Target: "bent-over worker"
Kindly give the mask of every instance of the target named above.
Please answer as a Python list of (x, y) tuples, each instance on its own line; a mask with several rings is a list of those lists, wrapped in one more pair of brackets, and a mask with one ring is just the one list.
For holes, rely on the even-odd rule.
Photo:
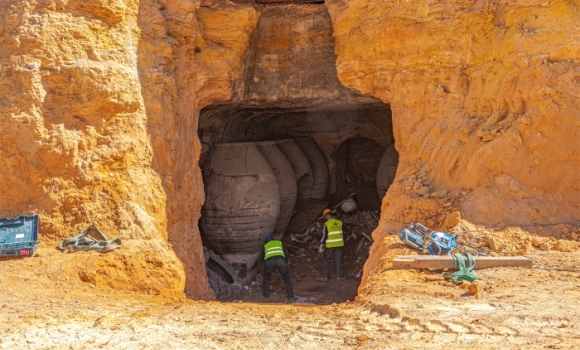
[(343, 222), (333, 217), (331, 209), (326, 208), (323, 212), (323, 216), (326, 220), (323, 230), (319, 252), (323, 252), (323, 259), (322, 272), (320, 277), (316, 278), (317, 281), (322, 282), (328, 282), (328, 266), (330, 259), (334, 256), (336, 271), (336, 278), (338, 282), (344, 280), (342, 269), (342, 261), (344, 241), (344, 233), (349, 234), (353, 234), (350, 228), (343, 224)]
[(262, 293), (265, 298), (269, 298), (270, 284), (270, 275), (277, 269), (281, 274), (285, 284), (287, 296), (290, 300), (294, 298), (294, 294), (290, 279), (288, 264), (288, 260), (289, 256), (288, 252), (280, 240), (276, 240), (270, 235), (265, 238), (264, 253), (264, 262), (263, 285)]

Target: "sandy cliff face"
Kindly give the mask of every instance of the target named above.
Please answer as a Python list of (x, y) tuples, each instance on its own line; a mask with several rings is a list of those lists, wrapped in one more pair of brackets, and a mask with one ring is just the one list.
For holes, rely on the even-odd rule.
[[(489, 227), (494, 225), (573, 222), (580, 218), (580, 183), (577, 175), (580, 168), (580, 118), (580, 57), (579, 4), (574, 1), (478, 1), (471, 3), (460, 1), (327, 1), (334, 24), (339, 77), (345, 85), (380, 98), (392, 107), (396, 147), (400, 156), (397, 179), (383, 202), (382, 227), (374, 233), (380, 243), (387, 229), (399, 229), (403, 222), (429, 219), (437, 226), (442, 226), (442, 217), (433, 219), (433, 214), (445, 213), (445, 201), (429, 194), (444, 189), (465, 218)], [(377, 253), (367, 266), (367, 270), (377, 266), (383, 248), (378, 242), (375, 247)]]
[[(166, 199), (159, 177), (150, 166), (153, 153), (146, 130), (146, 117), (137, 69), (137, 47), (139, 40), (137, 21), (137, 2), (90, 1), (86, 2), (60, 1), (7, 1), (0, 8), (2, 23), (0, 31), (0, 134), (0, 182), (2, 189), (0, 200), (0, 216), (13, 216), (36, 212), (41, 214), (40, 240), (42, 245), (39, 254), (49, 254), (54, 264), (63, 264), (63, 274), (114, 287), (161, 293), (182, 290), (184, 277), (181, 264), (169, 248), (166, 239), (167, 220), (164, 209)], [(120, 237), (124, 242), (124, 248), (105, 255), (86, 253), (64, 255), (53, 250), (59, 240), (75, 235), (93, 222), (110, 237)]]
[(249, 38), (259, 16), (252, 7), (206, 2), (202, 3), (191, 1), (142, 1), (139, 19), (141, 38), (138, 52), (139, 72), (147, 114), (147, 127), (153, 147), (153, 167), (162, 178), (164, 192), (168, 198), (165, 212), (167, 216), (169, 241), (177, 255), (184, 265), (186, 276), (185, 292), (189, 297), (206, 299), (214, 297), (207, 284), (204, 260), (198, 225), (201, 207), (205, 198), (201, 174), (198, 164), (201, 147), (197, 134), (199, 113), (202, 108), (215, 101), (230, 99), (233, 82), (240, 74), (242, 57), (249, 43)]
[[(14, 216), (34, 212), (41, 214), (39, 255), (49, 255), (54, 264), (63, 264), (63, 274), (78, 280), (119, 288), (161, 293), (186, 292), (195, 298), (213, 298), (207, 286), (197, 222), (203, 194), (197, 161), (199, 145), (196, 136), (197, 111), (215, 98), (229, 98), (228, 85), (233, 79), (247, 40), (255, 15), (253, 10), (199, 10), (199, 3), (183, 1), (166, 2), (96, 0), (84, 1), (40, 1), (7, 1), (0, 8), (0, 181), (2, 192), (0, 199), (0, 216)], [(124, 243), (123, 248), (103, 255), (88, 253), (64, 254), (52, 250), (61, 239), (73, 236), (93, 222), (110, 237), (120, 237)]]
[[(0, 7), (0, 217), (33, 212), (42, 213), (40, 253), (62, 266), (65, 274), (86, 282), (156, 293), (185, 292), (193, 298), (212, 298), (206, 282), (197, 222), (204, 195), (198, 161), (200, 150), (197, 128), (200, 109), (213, 102), (230, 100), (233, 83), (240, 75), (241, 65), (259, 14), (255, 8), (224, 1), (7, 0)], [(378, 98), (391, 105), (399, 166), (397, 177), (384, 200), (381, 228), (375, 232), (376, 244), (365, 274), (377, 266), (386, 247), (381, 241), (386, 229), (398, 229), (404, 221), (429, 219), (434, 226), (443, 226), (442, 216), (454, 207), (472, 222), (489, 225), (567, 222), (580, 219), (580, 183), (577, 176), (580, 162), (580, 46), (580, 5), (575, 1), (412, 1), (326, 0), (335, 36), (338, 76), (343, 85)], [(124, 248), (104, 255), (89, 253), (63, 254), (51, 250), (63, 238), (74, 236), (93, 221), (107, 234), (124, 240)]]

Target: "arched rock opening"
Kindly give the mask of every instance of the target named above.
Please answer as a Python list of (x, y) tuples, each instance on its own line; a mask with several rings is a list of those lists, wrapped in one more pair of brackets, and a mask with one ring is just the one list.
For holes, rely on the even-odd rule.
[[(321, 260), (316, 257), (323, 221), (317, 220), (325, 207), (334, 207), (349, 196), (350, 189), (357, 194), (361, 212), (372, 212), (365, 221), (352, 213), (343, 217), (345, 224), (349, 219), (355, 233), (345, 247), (344, 268), (348, 283), (340, 289), (347, 291), (326, 300), (316, 299), (320, 303), (345, 301), (355, 296), (370, 243), (361, 232), (368, 236), (376, 226), (380, 204), (376, 182), (379, 165), (384, 152), (395, 143), (390, 106), (373, 97), (362, 95), (343, 86), (338, 79), (335, 64), (333, 28), (327, 8), (323, 6), (303, 5), (264, 6), (244, 57), (241, 77), (235, 83), (231, 100), (212, 104), (201, 110), (197, 132), (202, 145), (200, 161), (207, 196), (200, 223), (203, 239), (207, 246), (216, 250), (236, 271), (236, 278), (245, 284), (250, 283), (259, 264), (256, 258), (266, 234), (281, 237), (291, 249), (291, 253), (300, 263), (294, 269), (297, 281), (308, 282), (319, 274)], [(281, 197), (271, 198), (257, 185), (263, 180), (241, 181), (250, 177), (261, 180), (265, 172), (257, 173), (248, 166), (255, 159), (238, 158), (254, 152), (254, 145), (269, 145), (263, 141), (284, 142), (276, 145), (294, 169), (297, 191), (295, 205), (291, 210), (289, 223), (285, 230), (271, 220), (280, 216), (280, 211), (270, 210), (268, 203), (280, 202)], [(246, 227), (256, 247), (251, 254), (235, 244), (242, 238), (236, 237), (227, 244), (219, 244), (228, 236), (238, 236), (240, 226)], [(217, 166), (216, 149), (234, 143), (250, 152), (232, 151), (227, 157), (231, 168)], [(317, 296), (316, 287), (307, 284), (295, 286), (301, 294)], [(212, 221), (218, 211), (229, 212), (228, 218), (217, 224)], [(344, 179), (355, 175), (360, 184), (345, 185)], [(231, 167), (239, 163), (245, 174), (237, 174)], [(281, 165), (270, 162), (274, 175), (281, 170)], [(255, 216), (246, 216), (249, 208), (262, 214)], [(285, 189), (279, 194), (284, 197)]]
[[(306, 157), (312, 163), (308, 170), (299, 170), (292, 152), (309, 153), (303, 147), (296, 147), (304, 137), (314, 141), (314, 147), (318, 148), (324, 168), (328, 169), (323, 175), (326, 179), (322, 195), (313, 192), (302, 201), (298, 198), (291, 214), (291, 224), (282, 240), (295, 249), (292, 254), (311, 254), (306, 247), (295, 244), (294, 237), (304, 232), (293, 229), (292, 220), (301, 220), (301, 210), (313, 202), (320, 206), (311, 213), (310, 221), (298, 226), (303, 229), (313, 223), (317, 224), (319, 229), (321, 222), (316, 221), (325, 206), (333, 207), (354, 192), (361, 212), (372, 212), (375, 219), (380, 209), (380, 199), (377, 189), (376, 179), (385, 177), (377, 172), (384, 154), (394, 143), (391, 112), (388, 105), (375, 101), (367, 104), (292, 106), (279, 107), (271, 106), (241, 106), (237, 104), (210, 105), (201, 111), (198, 133), (203, 148), (200, 163), (206, 188), (206, 201), (200, 225), (204, 242), (232, 265), (237, 272), (237, 278), (246, 284), (252, 281), (257, 263), (254, 255), (258, 256), (264, 236), (274, 233), (274, 225), (266, 226), (277, 213), (270, 215), (269, 201), (264, 191), (243, 181), (250, 176), (261, 178), (263, 174), (257, 174), (251, 167), (257, 154), (241, 161), (231, 152), (226, 162), (229, 172), (236, 172), (235, 185), (231, 186), (222, 181), (213, 180), (218, 167), (222, 167), (223, 155), (216, 159), (216, 154), (227, 145), (244, 157), (254, 153), (256, 145), (269, 145), (266, 141), (289, 140), (294, 145), (293, 149), (280, 152), (278, 157), (289, 157), (296, 173), (295, 183), (299, 190), (305, 178), (309, 178), (308, 187), (316, 187), (316, 177), (314, 169), (322, 166), (314, 164), (312, 157)], [(351, 242), (348, 260), (353, 260), (345, 268), (347, 275), (354, 279), (348, 295), (355, 296), (358, 284), (357, 275), (368, 255), (368, 251), (357, 247), (364, 238), (359, 231), (359, 236)], [(235, 239), (225, 248), (215, 244), (214, 234), (221, 243), (227, 235), (237, 236), (237, 226), (259, 221), (259, 233), (256, 226), (248, 227), (248, 235), (255, 235), (254, 240), (257, 248), (251, 253), (243, 251), (247, 247), (236, 247)], [(206, 223), (213, 220), (213, 213), (232, 210), (230, 216), (235, 218), (235, 225), (230, 217), (219, 223), (220, 232), (211, 231)], [(310, 277), (314, 278), (321, 262), (313, 256), (308, 264), (301, 266), (301, 270), (308, 269)], [(245, 205), (256, 210), (265, 212), (257, 216), (240, 218), (247, 209), (238, 209)], [(357, 226), (372, 225), (364, 232), (369, 234), (377, 222), (358, 222), (351, 217), (349, 224)], [(398, 161), (392, 154), (386, 153), (391, 165)], [(312, 243), (319, 239), (318, 232), (312, 232)], [(231, 257), (235, 250), (248, 257)], [(246, 175), (237, 174), (238, 163)], [(215, 204), (227, 197), (231, 202)], [(280, 170), (275, 165), (271, 164), (275, 172)], [(345, 222), (349, 221), (348, 215), (344, 215)], [(257, 192), (261, 199), (254, 199)], [(345, 301), (346, 297), (333, 301)], [(250, 146), (254, 152), (246, 151)], [(355, 232), (361, 228), (353, 226)], [(309, 294), (305, 289), (301, 294)]]

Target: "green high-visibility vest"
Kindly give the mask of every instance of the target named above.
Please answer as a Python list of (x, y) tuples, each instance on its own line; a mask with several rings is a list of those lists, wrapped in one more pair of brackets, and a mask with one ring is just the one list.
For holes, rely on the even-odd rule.
[(330, 219), (324, 223), (328, 232), (328, 236), (324, 246), (327, 248), (333, 248), (345, 246), (344, 245), (343, 233), (342, 228), (343, 224), (340, 220), (334, 219)]
[(264, 247), (265, 253), (264, 260), (266, 260), (272, 257), (279, 256), (285, 257), (285, 255), (283, 249), (282, 242), (278, 240), (271, 240), (265, 244)]

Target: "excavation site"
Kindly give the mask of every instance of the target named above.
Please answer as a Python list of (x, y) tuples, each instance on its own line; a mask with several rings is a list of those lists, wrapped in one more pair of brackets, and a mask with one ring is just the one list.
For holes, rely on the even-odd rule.
[(574, 0), (459, 1), (291, 0), (5, 0), (0, 11), (0, 349), (326, 349), (335, 347), (359, 349), (420, 349), (450, 346), (474, 349), (580, 349), (580, 219), (580, 3)]

